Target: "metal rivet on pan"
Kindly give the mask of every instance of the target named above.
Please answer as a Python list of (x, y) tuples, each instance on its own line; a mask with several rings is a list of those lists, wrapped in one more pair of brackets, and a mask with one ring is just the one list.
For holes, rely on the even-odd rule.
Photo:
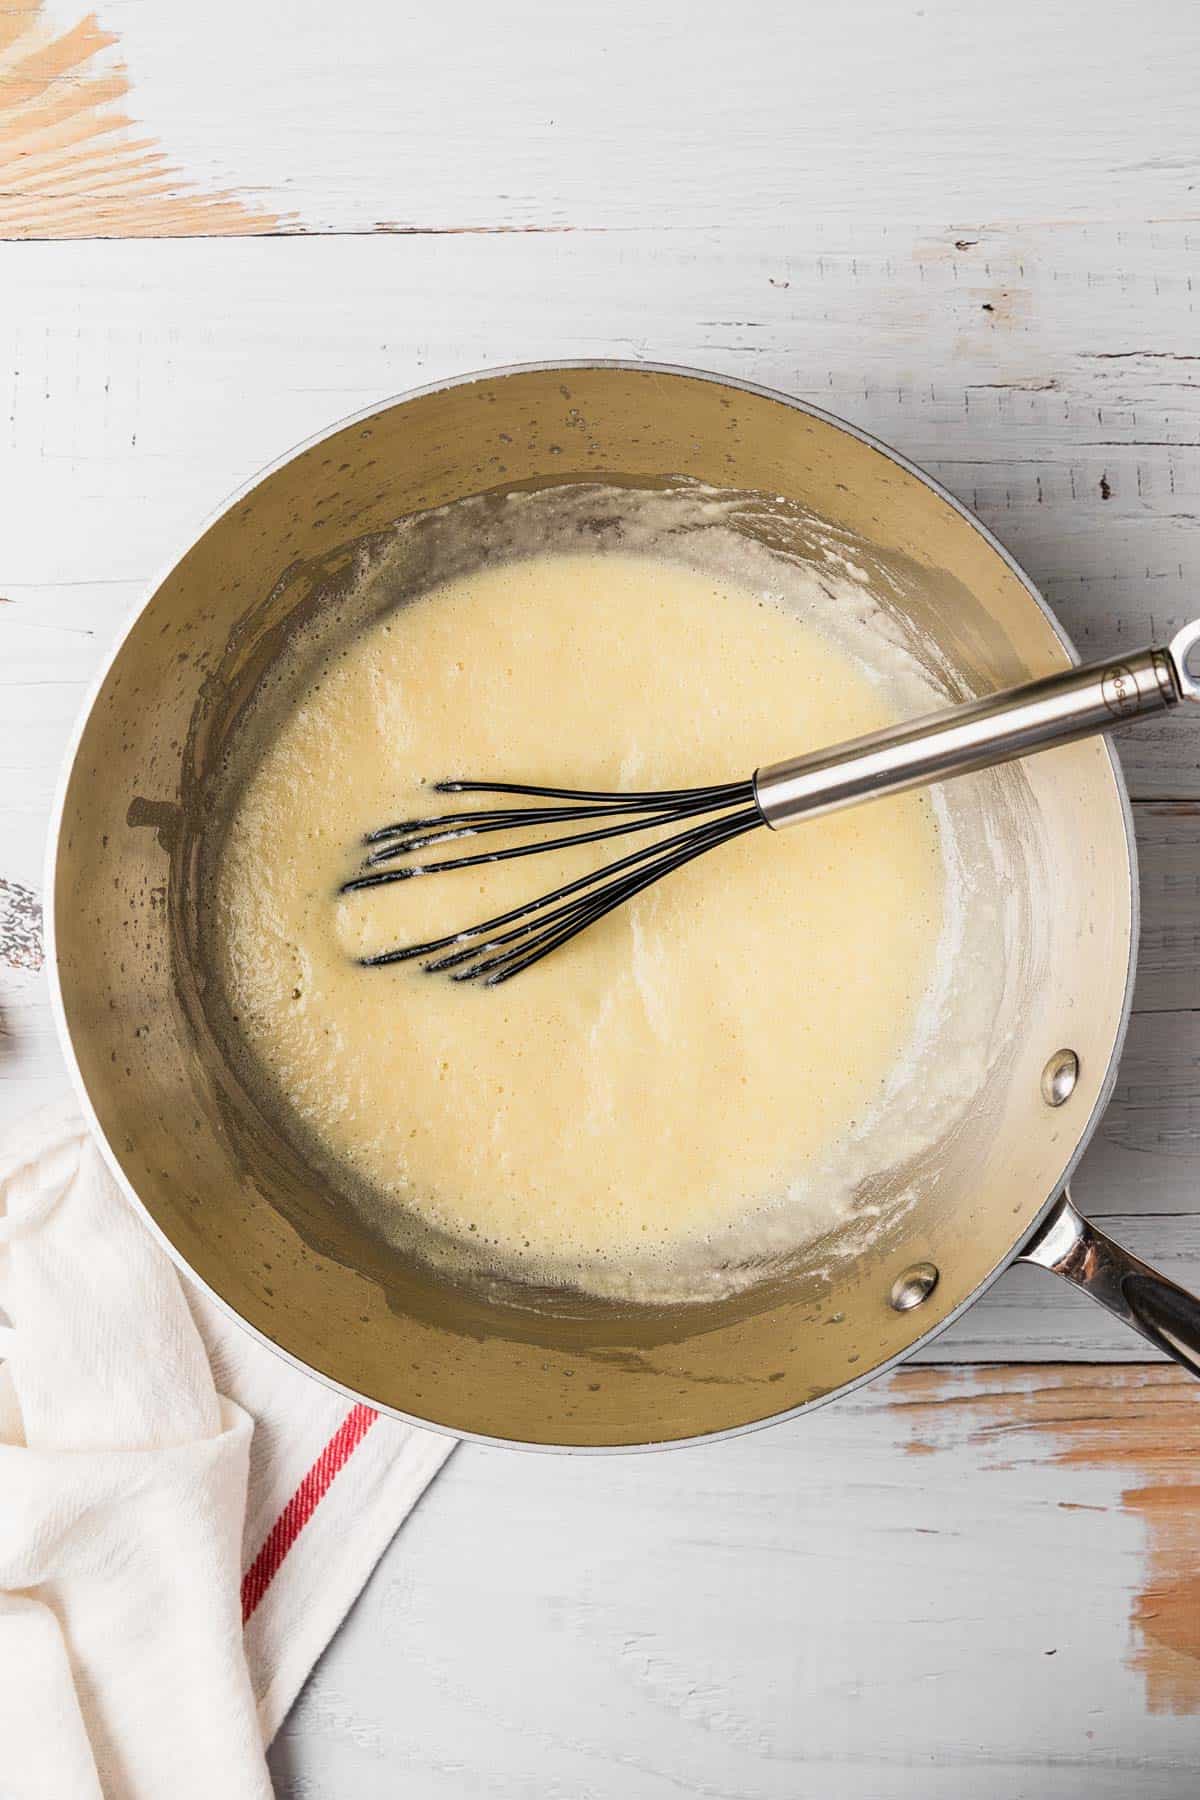
[(934, 1290), (939, 1280), (939, 1269), (930, 1262), (920, 1262), (911, 1266), (895, 1279), (889, 1296), (892, 1309), (903, 1312), (911, 1309), (924, 1302)]
[(1070, 1048), (1063, 1048), (1054, 1053), (1047, 1062), (1041, 1075), (1041, 1093), (1046, 1104), (1052, 1107), (1061, 1106), (1072, 1094), (1077, 1083), (1080, 1067), (1078, 1055)]

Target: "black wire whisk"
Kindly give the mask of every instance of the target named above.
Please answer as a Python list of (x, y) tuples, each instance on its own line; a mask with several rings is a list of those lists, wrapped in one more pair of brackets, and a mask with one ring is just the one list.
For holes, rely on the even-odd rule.
[[(360, 959), (372, 968), (421, 958), (425, 970), (450, 972), (456, 980), (501, 983), (530, 967), (646, 888), (686, 863), (764, 824), (774, 829), (866, 800), (999, 764), (1200, 697), (1200, 672), (1193, 673), (1188, 659), (1200, 652), (1199, 620), (1180, 629), (1169, 645), (1067, 671), (760, 769), (749, 780), (637, 794), (470, 780), (441, 781), (434, 791), (521, 797), (551, 804), (468, 810), (390, 824), (368, 835), (365, 869), (339, 890), (345, 894), (443, 871), (500, 862), (669, 826), (685, 826), (529, 902), (441, 938), (393, 949)], [(403, 857), (460, 839), (565, 824), (589, 827), (502, 848), (426, 862), (403, 863)]]
[[(342, 885), (346, 894), (453, 869), (467, 868), (550, 852), (697, 819), (702, 822), (651, 843), (522, 905), (446, 936), (364, 957), (362, 964), (373, 967), (422, 958), (427, 971), (452, 973), (453, 979), (494, 985), (518, 974), (653, 883), (703, 853), (766, 822), (750, 780), (713, 786), (634, 794), (554, 788), (515, 783), (457, 780), (436, 783), (435, 793), (486, 793), (556, 801), (561, 804), (465, 811), (397, 822), (368, 834), (364, 872)], [(615, 822), (489, 851), (391, 867), (401, 858), (444, 844), (489, 833), (566, 824), (588, 824), (604, 818)]]

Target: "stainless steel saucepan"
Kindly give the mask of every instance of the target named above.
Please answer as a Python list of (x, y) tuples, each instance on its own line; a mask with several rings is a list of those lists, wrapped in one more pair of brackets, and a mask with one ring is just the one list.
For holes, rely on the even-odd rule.
[[(1173, 1356), (1200, 1374), (1200, 1304), (1107, 1239), (1074, 1209), (1065, 1188), (1112, 1087), (1132, 993), (1137, 917), (1133, 836), (1125, 789), (1107, 739), (1076, 742), (995, 771), (995, 829), (1020, 931), (1005, 974), (1007, 1035), (965, 1129), (909, 1174), (910, 1204), (893, 1208), (869, 1243), (822, 1244), (736, 1297), (703, 1305), (644, 1307), (459, 1287), (383, 1245), (257, 1108), (206, 1026), (206, 970), (196, 927), (197, 854), (215, 763), (244, 703), (289, 631), (352, 579), (357, 548), (402, 517), (486, 490), (596, 479), (644, 488), (678, 477), (757, 495), (745, 528), (799, 556), (809, 513), (851, 541), (922, 641), (932, 643), (958, 699), (1069, 670), (1072, 650), (1033, 586), (979, 522), (904, 459), (818, 411), (757, 387), (652, 366), (605, 363), (530, 367), (480, 375), (413, 394), (340, 425), (253, 480), (202, 533), (145, 601), (96, 685), (63, 780), (48, 879), (57, 1013), (81, 1094), (115, 1174), (180, 1264), (264, 1341), (325, 1380), (399, 1417), (491, 1440), (567, 1448), (647, 1446), (737, 1431), (820, 1404), (895, 1363), (947, 1324), (1015, 1259), (1035, 1263), (1075, 1282)], [(1129, 697), (1123, 665), (1113, 665), (1108, 689), (1119, 708)]]

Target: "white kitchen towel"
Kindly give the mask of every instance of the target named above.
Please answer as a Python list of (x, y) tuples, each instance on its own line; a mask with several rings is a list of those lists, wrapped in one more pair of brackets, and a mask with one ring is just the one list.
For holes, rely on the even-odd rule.
[(453, 1448), (452, 1440), (387, 1421), (288, 1366), (186, 1283), (120, 1192), (73, 1106), (47, 1111), (0, 1139), (0, 1519), (0, 1800), (256, 1800), (271, 1793), (263, 1749), (392, 1535)]

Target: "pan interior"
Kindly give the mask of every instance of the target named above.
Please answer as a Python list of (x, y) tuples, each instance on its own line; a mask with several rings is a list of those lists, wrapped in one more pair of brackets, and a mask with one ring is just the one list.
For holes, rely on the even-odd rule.
[[(483, 525), (523, 494), (560, 486), (591, 496), (598, 522), (665, 490), (720, 490), (745, 538), (802, 563), (849, 557), (887, 606), (899, 640), (949, 698), (988, 690), (1064, 664), (1065, 650), (1021, 579), (971, 522), (916, 476), (834, 424), (773, 399), (697, 378), (606, 368), (491, 377), (402, 403), (317, 445), (270, 475), (217, 521), (164, 582), (122, 646), (93, 707), (68, 784), (57, 868), (56, 931), (64, 1012), (88, 1095), (123, 1173), (178, 1253), (242, 1317), (292, 1356), (377, 1404), (448, 1427), (521, 1441), (588, 1445), (661, 1441), (735, 1427), (823, 1397), (893, 1356), (962, 1303), (1011, 1248), (1069, 1163), (1102, 1088), (1122, 1018), (1130, 932), (1130, 869), (1120, 792), (1103, 745), (1081, 744), (945, 789), (956, 842), (981, 879), (972, 954), (959, 967), (964, 988), (992, 996), (985, 1067), (969, 1075), (962, 1045), (943, 1040), (937, 1068), (976, 1090), (956, 1128), (864, 1190), (862, 1210), (835, 1238), (761, 1268), (755, 1281), (708, 1304), (644, 1304), (497, 1282), (460, 1281), (384, 1240), (361, 1209), (341, 1204), (337, 1175), (279, 1121), (230, 1054), (205, 935), (205, 856), (232, 747), (286, 643), (372, 598), (362, 567), (391, 543), (403, 517), (411, 591), (445, 574), (447, 505), (475, 506)], [(1067, 1044), (1081, 1056), (1081, 1082), (1064, 1113), (1045, 1108), (1038, 1081), (1046, 1057)], [(887, 1303), (894, 1278), (918, 1260), (937, 1264), (940, 1282), (914, 1319)], [(567, 432), (580, 434), (572, 468), (561, 467)]]
[[(353, 959), (457, 929), (612, 861), (652, 834), (380, 887), (334, 901), (364, 834), (397, 815), (489, 804), (428, 794), (433, 770), (598, 787), (676, 789), (944, 705), (956, 675), (913, 629), (895, 580), (873, 579), (844, 534), (776, 500), (770, 518), (788, 553), (761, 544), (761, 499), (682, 484), (656, 489), (577, 483), (466, 500), (401, 523), (386, 543), (362, 547), (358, 582), (300, 624), (250, 693), (224, 680), (229, 724), (193, 778), (205, 795), (200, 891), (179, 915), (197, 926), (188, 961), (209, 970), (204, 1022), (252, 1106), (395, 1251), (519, 1306), (531, 1281), (545, 1310), (571, 1312), (583, 1298), (689, 1305), (846, 1265), (980, 1143), (991, 1122), (980, 1110), (1037, 971), (1036, 915), (999, 855), (1010, 838), (1040, 849), (1025, 782), (981, 776), (777, 837), (762, 831), (680, 871), (504, 991), (429, 977), (416, 962), (364, 972)], [(529, 846), (537, 834), (509, 832), (432, 847), (428, 861)]]

